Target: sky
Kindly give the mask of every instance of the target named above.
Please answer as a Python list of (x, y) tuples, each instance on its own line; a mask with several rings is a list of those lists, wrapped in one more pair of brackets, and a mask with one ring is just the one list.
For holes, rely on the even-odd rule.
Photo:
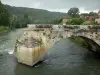
[(13, 6), (27, 7), (32, 8), (45, 9), (50, 11), (61, 12), (67, 13), (70, 8), (74, 7), (78, 7), (79, 8), (81, 13), (87, 13), (91, 11), (97, 12), (100, 8), (100, 0), (0, 0), (3, 2), (1, 3), (7, 4)]

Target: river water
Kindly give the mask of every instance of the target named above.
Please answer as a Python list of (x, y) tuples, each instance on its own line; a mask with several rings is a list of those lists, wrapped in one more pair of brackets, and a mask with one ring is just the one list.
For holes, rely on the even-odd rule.
[(75, 44), (69, 40), (68, 39), (64, 39), (56, 43), (53, 47), (48, 50), (48, 54), (45, 59), (42, 63), (36, 66), (32, 67), (31, 67), (17, 63), (17, 62), (12, 53), (14, 49), (15, 42), (18, 37), (20, 37), (20, 36), (22, 33), (23, 32), (22, 29), (17, 29), (19, 30), (12, 31), (6, 34), (2, 35), (0, 35), (0, 75), (100, 75), (100, 57), (97, 55)]

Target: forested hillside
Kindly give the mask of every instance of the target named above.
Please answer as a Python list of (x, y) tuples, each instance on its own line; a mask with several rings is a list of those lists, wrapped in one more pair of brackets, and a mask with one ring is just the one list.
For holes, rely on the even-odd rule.
[(23, 15), (28, 15), (28, 19), (30, 20), (30, 23), (56, 23), (54, 21), (58, 19), (63, 18), (61, 17), (68, 15), (65, 13), (55, 12), (51, 12), (46, 10), (40, 9), (29, 8), (23, 7), (17, 7), (6, 5), (7, 8), (10, 13), (19, 17), (22, 18), (25, 16)]

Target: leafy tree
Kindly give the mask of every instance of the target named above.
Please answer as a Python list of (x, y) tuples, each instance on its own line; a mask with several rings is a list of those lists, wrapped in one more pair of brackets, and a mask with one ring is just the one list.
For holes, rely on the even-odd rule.
[(1, 0), (0, 3), (0, 26), (9, 26), (9, 16), (10, 16), (8, 11), (5, 6), (1, 3)]
[(98, 16), (98, 14), (94, 12), (90, 12), (89, 15), (90, 16)]
[(10, 27), (11, 29), (18, 28), (22, 28), (27, 26), (28, 22), (28, 21), (25, 17), (21, 18), (21, 17), (15, 15), (11, 15), (10, 18)]
[(11, 29), (16, 27), (17, 20), (17, 16), (15, 15), (11, 15), (10, 18), (10, 27)]
[(75, 8), (70, 8), (68, 12), (68, 15), (75, 18), (75, 17), (79, 17), (79, 12), (80, 12), (78, 8), (74, 7)]
[(62, 17), (59, 21), (60, 24), (62, 21)]
[(24, 22), (24, 27), (27, 27), (27, 24), (31, 23), (30, 22), (30, 20), (28, 14), (24, 14), (24, 20), (23, 18)]
[(90, 12), (89, 15), (90, 16), (94, 17), (94, 18), (98, 17), (98, 14), (94, 12)]
[(54, 19), (53, 22), (53, 24), (59, 24), (59, 22), (60, 24), (59, 19)]

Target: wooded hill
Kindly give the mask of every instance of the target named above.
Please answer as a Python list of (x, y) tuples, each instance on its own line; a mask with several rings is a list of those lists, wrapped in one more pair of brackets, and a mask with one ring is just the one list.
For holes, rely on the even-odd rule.
[(46, 10), (40, 9), (31, 8), (23, 7), (18, 7), (7, 5), (5, 5), (10, 13), (19, 17), (19, 18), (23, 18), (25, 16), (23, 15), (28, 15), (28, 17), (30, 21), (29, 23), (55, 23), (56, 20), (60, 19), (68, 14), (64, 13), (56, 12), (51, 12)]

